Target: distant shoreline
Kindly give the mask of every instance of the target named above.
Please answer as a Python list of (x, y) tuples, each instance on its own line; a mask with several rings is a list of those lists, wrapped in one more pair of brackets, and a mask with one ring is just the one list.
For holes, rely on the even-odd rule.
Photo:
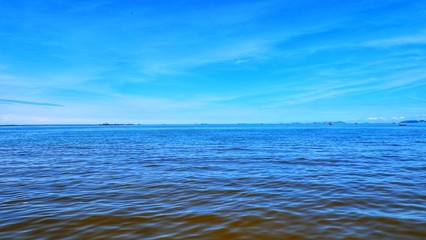
[[(164, 125), (204, 125), (202, 126), (211, 125), (329, 125), (330, 122), (313, 122), (307, 123), (293, 122), (291, 123), (145, 123), (141, 124), (129, 123), (106, 123), (96, 124), (92, 123), (58, 124), (0, 124), (0, 127), (25, 127), (46, 126), (141, 126)], [(351, 123), (343, 122), (333, 122), (334, 125), (353, 125), (362, 124), (395, 125), (400, 123), (413, 124), (426, 124), (426, 120), (405, 120), (407, 121), (395, 122), (383, 122), (379, 123), (365, 122), (360, 123), (356, 122)]]

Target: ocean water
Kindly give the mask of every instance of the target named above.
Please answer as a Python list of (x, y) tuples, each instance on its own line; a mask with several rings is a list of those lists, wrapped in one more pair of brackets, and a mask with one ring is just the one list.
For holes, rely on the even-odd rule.
[(395, 239), (426, 239), (426, 125), (400, 127), (396, 125), (352, 125), (346, 124), (333, 126), (315, 125), (162, 125), (132, 126), (48, 126), (0, 127), (0, 239)]

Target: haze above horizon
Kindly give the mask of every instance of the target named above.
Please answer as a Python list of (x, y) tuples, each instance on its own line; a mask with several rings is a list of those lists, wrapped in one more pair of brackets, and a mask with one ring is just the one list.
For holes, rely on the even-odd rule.
[(126, 123), (172, 123), (305, 122), (326, 121), (369, 122), (389, 122), (426, 118), (426, 1), (401, 0), (387, 1), (313, 1), (81, 1), (0, 1), (0, 124)]

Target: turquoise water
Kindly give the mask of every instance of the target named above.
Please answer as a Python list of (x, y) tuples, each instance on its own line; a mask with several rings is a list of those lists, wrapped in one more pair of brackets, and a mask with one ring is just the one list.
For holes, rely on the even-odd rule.
[(350, 125), (318, 125), (154, 125), (132, 126), (50, 126), (0, 127), (0, 239), (277, 239), (426, 239), (426, 125), (402, 127), (384, 124)]

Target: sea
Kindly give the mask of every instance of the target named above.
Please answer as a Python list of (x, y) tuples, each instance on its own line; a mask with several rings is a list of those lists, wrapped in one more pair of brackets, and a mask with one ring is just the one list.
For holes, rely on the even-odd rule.
[(330, 126), (323, 124), (252, 124), (222, 125), (205, 124), (201, 125), (90, 125), (6, 126), (0, 127), (0, 239), (269, 239), (347, 239), (426, 239), (426, 124), (399, 126), (395, 124), (337, 124)]

